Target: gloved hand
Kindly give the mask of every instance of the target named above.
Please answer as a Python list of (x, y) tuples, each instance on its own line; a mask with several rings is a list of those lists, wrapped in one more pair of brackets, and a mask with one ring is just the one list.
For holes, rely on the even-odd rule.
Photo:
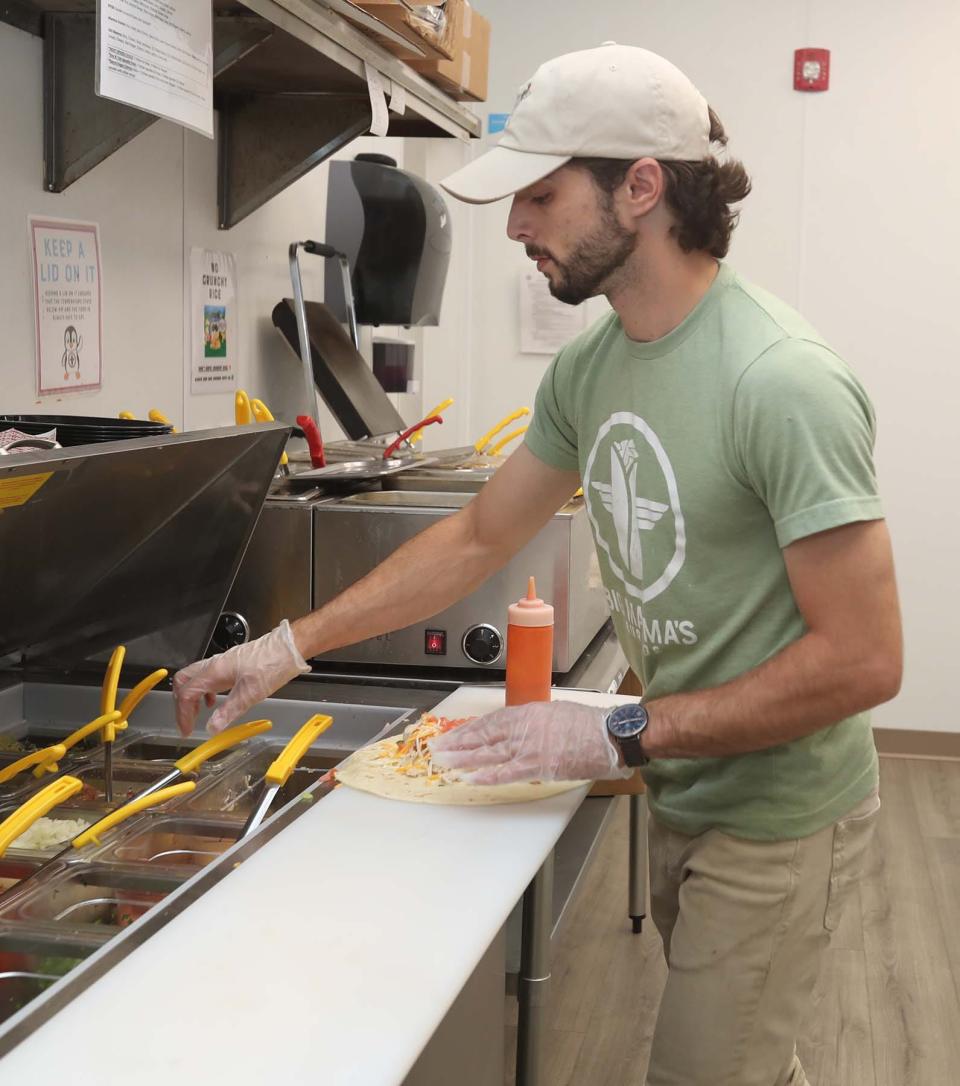
[(495, 711), (458, 727), (429, 742), (434, 763), (444, 768), (469, 771), (463, 778), (474, 784), (494, 784), (532, 780), (540, 781), (625, 778), (631, 775), (631, 769), (620, 766), (618, 750), (607, 734), (604, 720), (605, 710), (573, 702), (558, 701), (532, 703)]
[(177, 672), (172, 681), (178, 728), (185, 737), (193, 731), (202, 698), (209, 707), (215, 703), (215, 694), (230, 690), (230, 695), (208, 721), (207, 730), (211, 733), (220, 732), (242, 714), (298, 675), (310, 670), (295, 644), (289, 622), (285, 619), (276, 629), (254, 641), (236, 646), (222, 654), (196, 662)]

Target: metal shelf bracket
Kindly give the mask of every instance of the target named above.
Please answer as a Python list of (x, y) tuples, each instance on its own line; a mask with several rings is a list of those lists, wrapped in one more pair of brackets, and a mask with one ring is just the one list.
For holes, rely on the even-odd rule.
[(218, 216), (220, 229), (230, 228), (296, 180), (357, 137), (368, 131), (371, 123), (370, 101), (365, 97), (318, 94), (296, 95), (227, 95), (219, 100), (220, 125), (218, 135)]
[[(152, 124), (158, 118), (141, 110), (98, 96), (95, 91), (96, 41), (96, 16), (92, 13), (48, 13), (44, 18), (43, 74), (44, 86), (44, 187), (50, 192), (61, 192)], [(269, 38), (273, 31), (257, 17), (218, 17), (215, 21), (214, 74), (220, 74)]]

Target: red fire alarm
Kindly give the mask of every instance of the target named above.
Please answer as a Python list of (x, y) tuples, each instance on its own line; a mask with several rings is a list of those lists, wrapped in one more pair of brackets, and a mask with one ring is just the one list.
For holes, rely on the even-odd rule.
[(830, 53), (828, 49), (812, 48), (795, 49), (794, 60), (794, 89), (801, 91), (825, 91), (829, 85), (829, 71)]

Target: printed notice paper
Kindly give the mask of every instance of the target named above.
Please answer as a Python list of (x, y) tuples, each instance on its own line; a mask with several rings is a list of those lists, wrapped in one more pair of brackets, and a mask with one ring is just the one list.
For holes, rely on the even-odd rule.
[(230, 391), (236, 389), (237, 337), (236, 275), (234, 255), (194, 247), (191, 251), (191, 393), (198, 394)]
[(214, 134), (213, 103), (212, 0), (98, 0), (96, 91), (101, 96), (122, 102), (179, 123), (212, 138)]
[[(372, 67), (368, 62), (364, 61), (364, 67), (367, 84), (372, 116), (369, 134), (375, 136), (386, 136), (388, 132), (389, 120), (383, 78), (378, 70)], [(401, 112), (398, 108), (397, 113)]]
[(101, 266), (98, 228), (97, 224), (52, 220), (30, 216), (29, 225), (34, 273), (37, 357), (37, 389), (39, 395), (100, 389), (102, 379), (101, 331), (102, 327)]
[(546, 278), (538, 272), (524, 272), (521, 281), (520, 301), (521, 331), (521, 353), (544, 354), (554, 354), (586, 327), (586, 305), (573, 306), (559, 301), (550, 294)]

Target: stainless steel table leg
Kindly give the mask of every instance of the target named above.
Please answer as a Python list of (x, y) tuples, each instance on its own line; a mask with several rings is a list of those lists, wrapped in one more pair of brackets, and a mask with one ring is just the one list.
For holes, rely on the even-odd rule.
[(550, 975), (550, 942), (552, 926), (552, 910), (554, 857), (552, 851), (523, 895), (521, 959), (518, 987), (519, 1014), (517, 1043), (516, 1086), (547, 1086), (543, 1056)]
[(647, 809), (646, 796), (642, 794), (632, 794), (629, 798), (629, 866), (628, 909), (634, 933), (640, 933), (646, 912), (647, 868)]

